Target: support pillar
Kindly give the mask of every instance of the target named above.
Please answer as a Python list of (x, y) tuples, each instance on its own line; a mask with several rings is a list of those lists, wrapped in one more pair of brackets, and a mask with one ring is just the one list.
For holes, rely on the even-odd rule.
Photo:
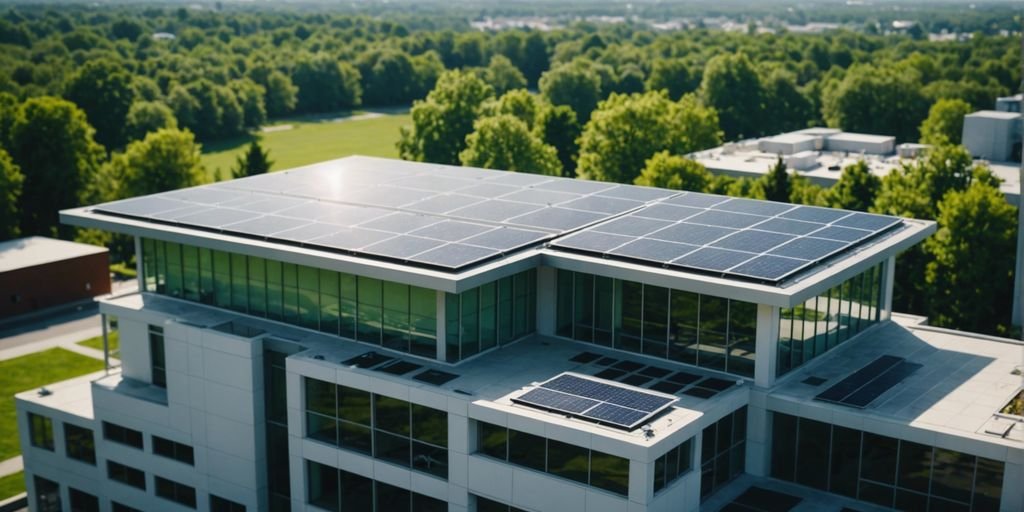
[(896, 257), (891, 255), (886, 262), (884, 268), (884, 274), (882, 286), (883, 290), (882, 305), (881, 303), (882, 310), (880, 313), (880, 321), (890, 320), (892, 315), (893, 293), (894, 289), (895, 271)]
[(755, 348), (756, 352), (754, 381), (757, 387), (767, 389), (774, 385), (777, 365), (778, 339), (780, 312), (779, 307), (762, 304), (757, 305), (757, 319)]

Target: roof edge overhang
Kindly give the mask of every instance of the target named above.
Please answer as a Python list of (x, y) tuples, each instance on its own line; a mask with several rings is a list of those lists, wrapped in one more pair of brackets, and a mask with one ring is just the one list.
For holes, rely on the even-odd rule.
[(286, 245), (258, 239), (155, 223), (98, 213), (86, 207), (60, 211), (60, 223), (86, 228), (99, 229), (127, 235), (183, 244), (320, 268), (402, 283), (452, 293), (458, 293), (507, 276), (539, 266), (541, 258), (540, 246), (524, 248), (493, 261), (455, 273), (451, 273), (294, 245)]

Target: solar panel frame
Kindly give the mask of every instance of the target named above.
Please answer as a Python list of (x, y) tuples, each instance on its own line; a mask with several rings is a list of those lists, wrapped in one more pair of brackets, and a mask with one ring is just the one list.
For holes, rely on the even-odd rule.
[[(521, 394), (511, 398), (512, 402), (545, 410), (552, 411), (627, 430), (632, 430), (668, 408), (678, 401), (677, 397), (661, 393), (653, 393), (649, 391), (570, 372), (566, 372), (552, 378)], [(610, 368), (604, 371), (616, 371)]]

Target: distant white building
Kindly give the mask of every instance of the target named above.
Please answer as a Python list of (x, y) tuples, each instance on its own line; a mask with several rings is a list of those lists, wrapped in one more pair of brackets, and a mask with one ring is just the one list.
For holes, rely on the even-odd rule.
[(805, 509), (818, 511), (912, 509), (1024, 512), (1024, 419), (1000, 411), (1020, 390), (1020, 342), (933, 329), (891, 311), (896, 255), (934, 233), (934, 222), (807, 206), (517, 173), (351, 156), (298, 169), (63, 211), (62, 222), (135, 236), (140, 292), (100, 301), (100, 312), (119, 319), (121, 367), (18, 394), (16, 408), (31, 510), (127, 511), (642, 512)]
[(994, 162), (1019, 162), (1021, 158), (1021, 148), (1024, 123), (1021, 112), (1022, 95), (998, 98), (995, 110), (984, 110), (968, 114), (964, 119), (962, 141), (973, 156)]

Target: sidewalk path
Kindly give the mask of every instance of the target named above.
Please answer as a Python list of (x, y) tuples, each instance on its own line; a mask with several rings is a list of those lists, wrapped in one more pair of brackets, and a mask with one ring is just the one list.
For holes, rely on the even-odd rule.
[(23, 456), (19, 455), (1, 462), (0, 463), (0, 477), (4, 477), (22, 471), (24, 467), (22, 457)]

